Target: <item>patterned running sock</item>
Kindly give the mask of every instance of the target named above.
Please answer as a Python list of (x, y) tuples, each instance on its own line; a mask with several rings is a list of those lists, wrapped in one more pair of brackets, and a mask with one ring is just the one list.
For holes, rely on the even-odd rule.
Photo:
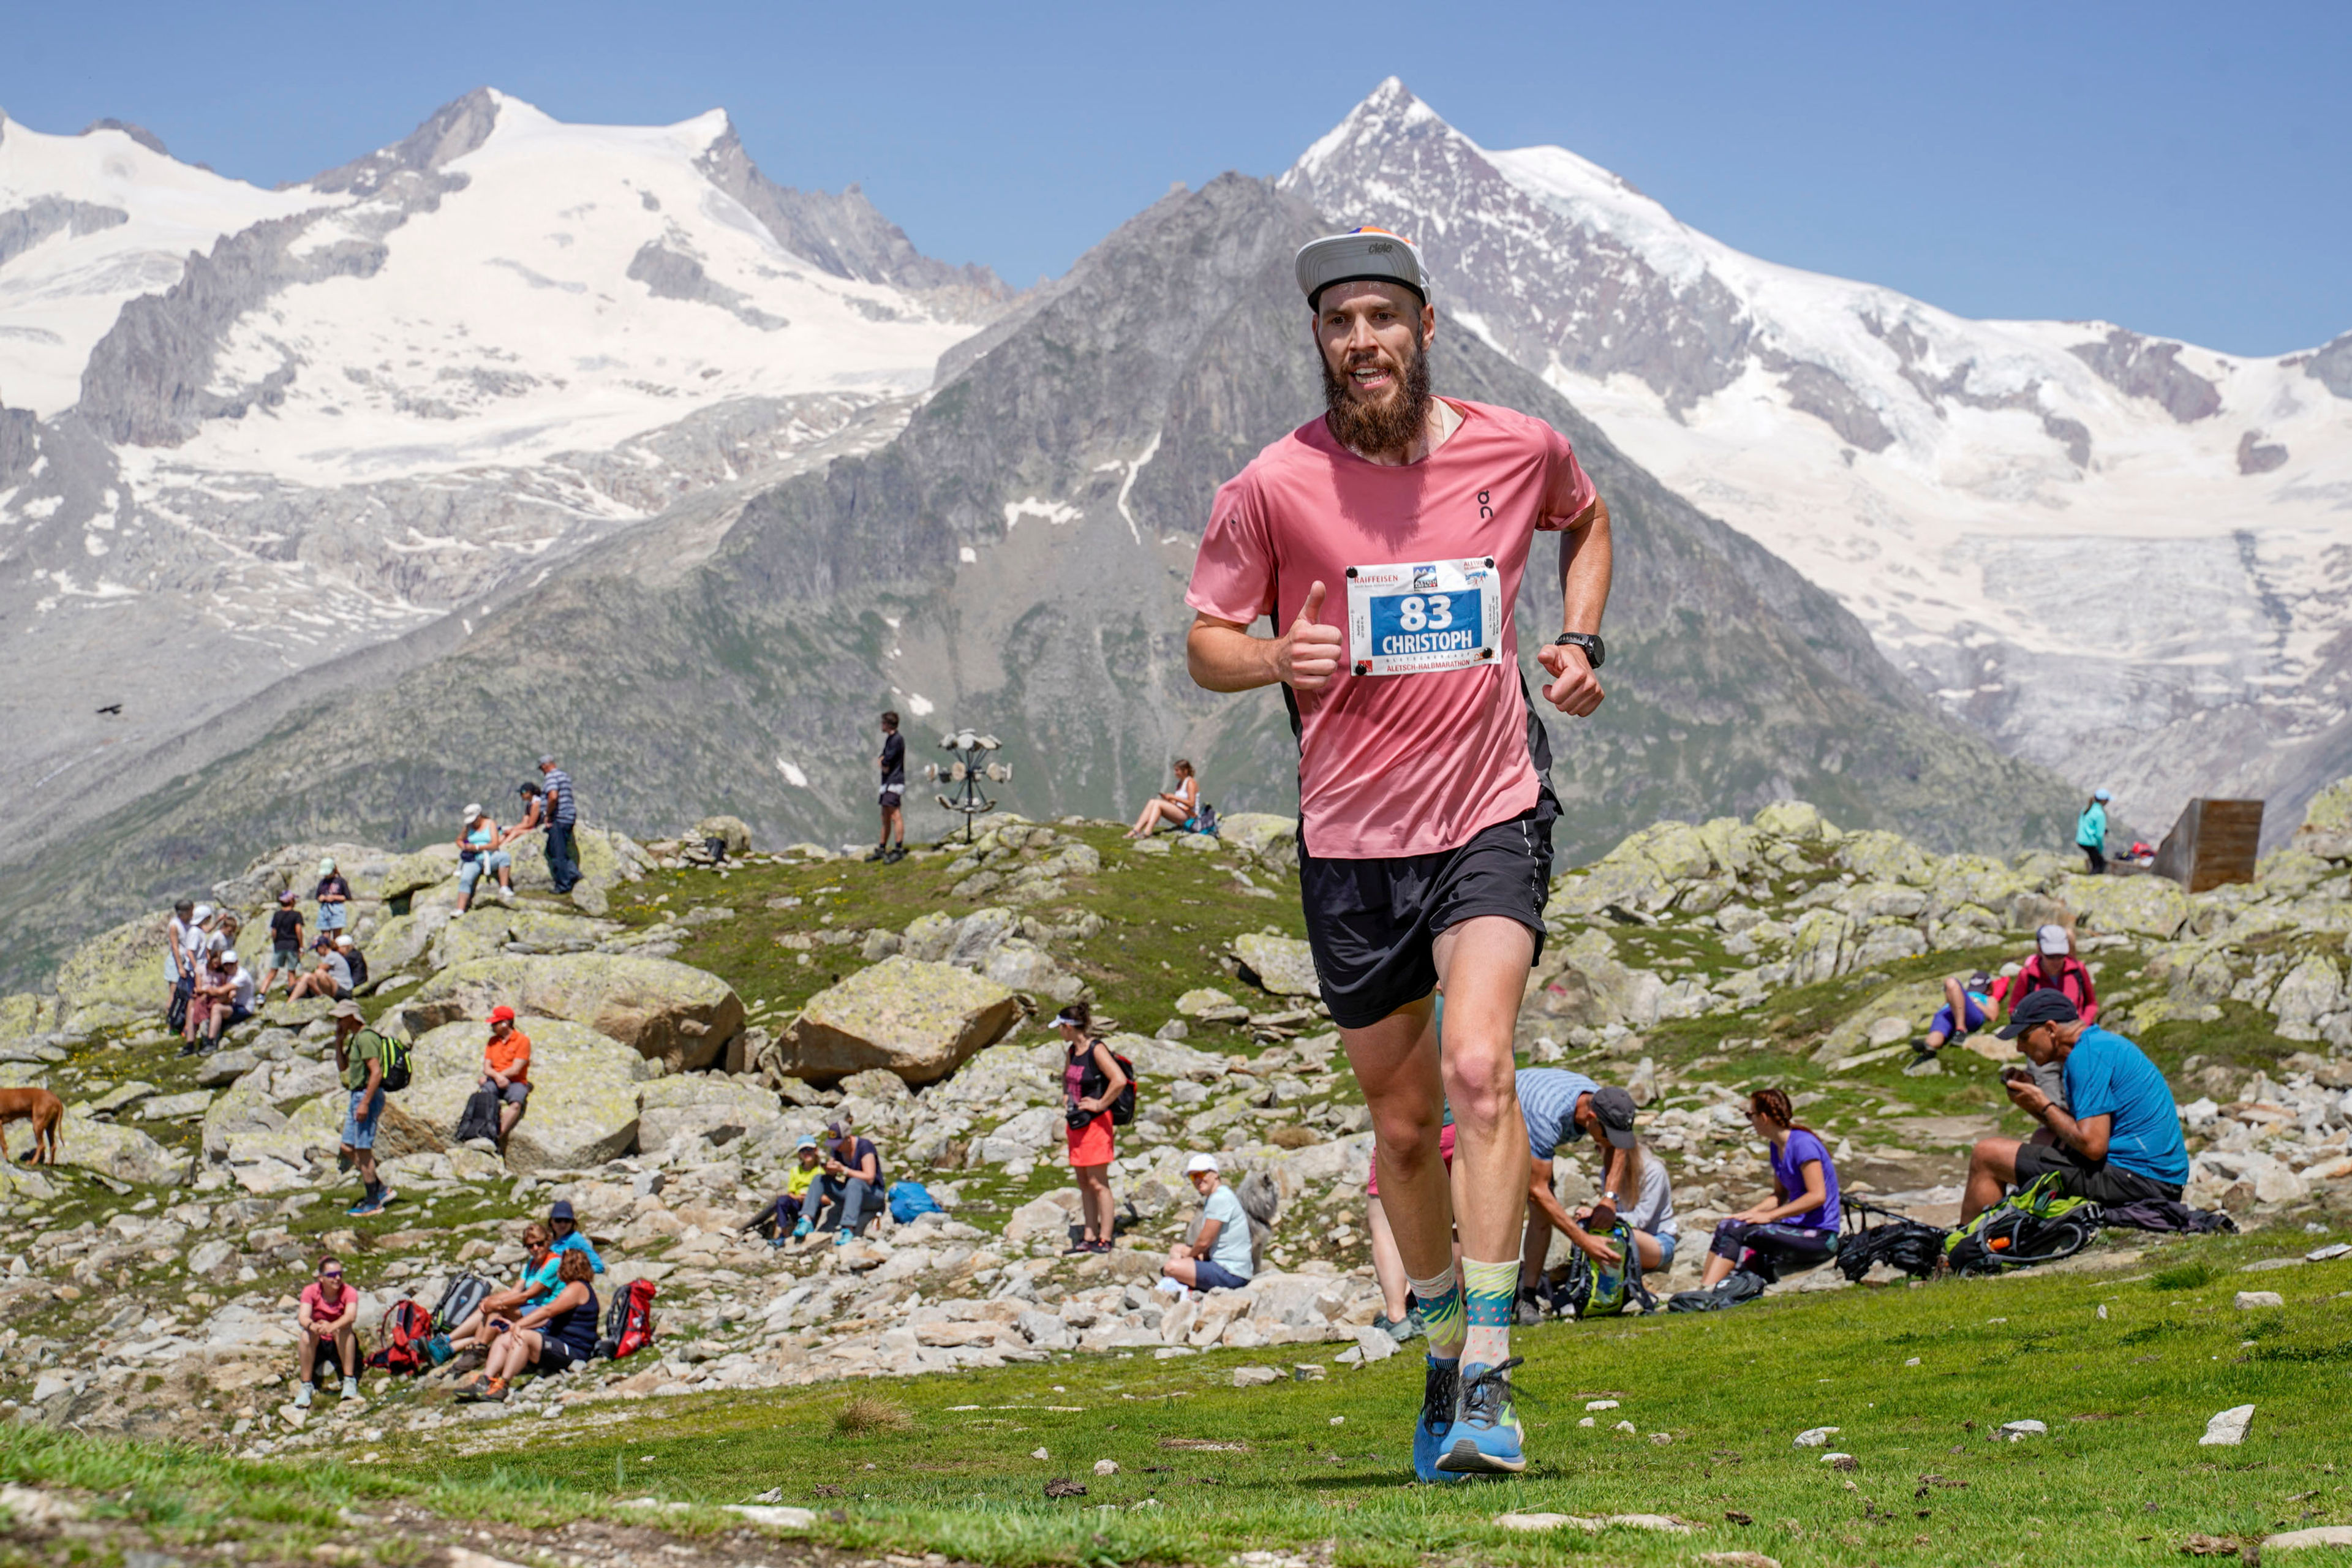
[(1466, 1342), (1461, 1357), (1465, 1373), (1472, 1368), (1500, 1365), (1508, 1356), (1508, 1338), (1515, 1313), (1519, 1261), (1485, 1262), (1464, 1258)]
[(1464, 1299), (1451, 1265), (1428, 1280), (1407, 1278), (1408, 1288), (1416, 1299), (1423, 1323), (1430, 1340), (1429, 1355), (1439, 1360), (1450, 1360), (1459, 1355), (1465, 1331)]

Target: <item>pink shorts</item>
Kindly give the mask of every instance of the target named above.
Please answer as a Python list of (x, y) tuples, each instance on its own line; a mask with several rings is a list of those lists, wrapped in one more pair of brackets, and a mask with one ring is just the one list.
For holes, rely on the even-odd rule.
[[(1442, 1127), (1440, 1140), (1440, 1152), (1446, 1168), (1450, 1171), (1455, 1152), (1457, 1127), (1454, 1123), (1447, 1123)], [(1366, 1191), (1368, 1196), (1376, 1198), (1380, 1195), (1378, 1187), (1377, 1163), (1376, 1157), (1369, 1173)]]

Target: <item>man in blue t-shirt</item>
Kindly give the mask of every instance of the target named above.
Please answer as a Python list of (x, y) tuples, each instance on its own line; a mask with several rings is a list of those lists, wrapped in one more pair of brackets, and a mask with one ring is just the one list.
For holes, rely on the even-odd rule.
[[(1559, 1068), (1519, 1068), (1515, 1075), (1517, 1098), (1530, 1143), (1529, 1203), (1523, 1239), (1519, 1291), (1521, 1306), (1530, 1305), (1555, 1229), (1603, 1268), (1619, 1262), (1616, 1249), (1604, 1238), (1615, 1226), (1619, 1209), (1639, 1199), (1626, 1152), (1635, 1142), (1635, 1104), (1625, 1089), (1603, 1086), (1581, 1074)], [(1554, 1158), (1560, 1148), (1590, 1137), (1602, 1149), (1603, 1186), (1586, 1222), (1581, 1224), (1562, 1206), (1554, 1190)]]
[(2127, 1038), (2083, 1022), (2074, 1004), (2061, 991), (2035, 990), (2019, 1003), (1999, 1037), (2016, 1041), (2032, 1064), (2060, 1066), (2070, 1110), (2061, 1110), (2022, 1068), (2004, 1068), (2003, 1077), (2011, 1101), (2052, 1132), (2057, 1142), (2042, 1146), (1999, 1137), (1981, 1140), (1975, 1145), (1960, 1215), (1964, 1224), (2000, 1200), (2004, 1187), (2055, 1173), (2065, 1194), (2112, 1205), (2152, 1199), (2179, 1201), (2189, 1176), (2189, 1161), (2175, 1101), (2160, 1069)]

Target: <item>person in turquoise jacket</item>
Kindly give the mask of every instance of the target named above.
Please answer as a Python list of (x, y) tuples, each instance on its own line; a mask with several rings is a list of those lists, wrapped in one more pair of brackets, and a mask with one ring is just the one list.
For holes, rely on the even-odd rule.
[(2110, 791), (2102, 787), (2095, 791), (2078, 819), (2076, 842), (2086, 857), (2088, 875), (2104, 875), (2106, 864), (2104, 849), (2107, 828), (2106, 806), (2111, 798)]

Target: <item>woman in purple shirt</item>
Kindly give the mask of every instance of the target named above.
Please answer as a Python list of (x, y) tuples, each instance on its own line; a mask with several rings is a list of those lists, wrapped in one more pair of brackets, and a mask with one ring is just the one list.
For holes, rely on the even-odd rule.
[(1717, 1224), (1702, 1279), (1702, 1289), (1712, 1289), (1738, 1269), (1774, 1280), (1784, 1267), (1800, 1269), (1815, 1267), (1835, 1254), (1840, 1225), (1840, 1202), (1837, 1177), (1828, 1152), (1814, 1131), (1794, 1123), (1790, 1098), (1780, 1089), (1765, 1089), (1752, 1093), (1748, 1112), (1752, 1127), (1770, 1142), (1775, 1200), (1759, 1204)]

